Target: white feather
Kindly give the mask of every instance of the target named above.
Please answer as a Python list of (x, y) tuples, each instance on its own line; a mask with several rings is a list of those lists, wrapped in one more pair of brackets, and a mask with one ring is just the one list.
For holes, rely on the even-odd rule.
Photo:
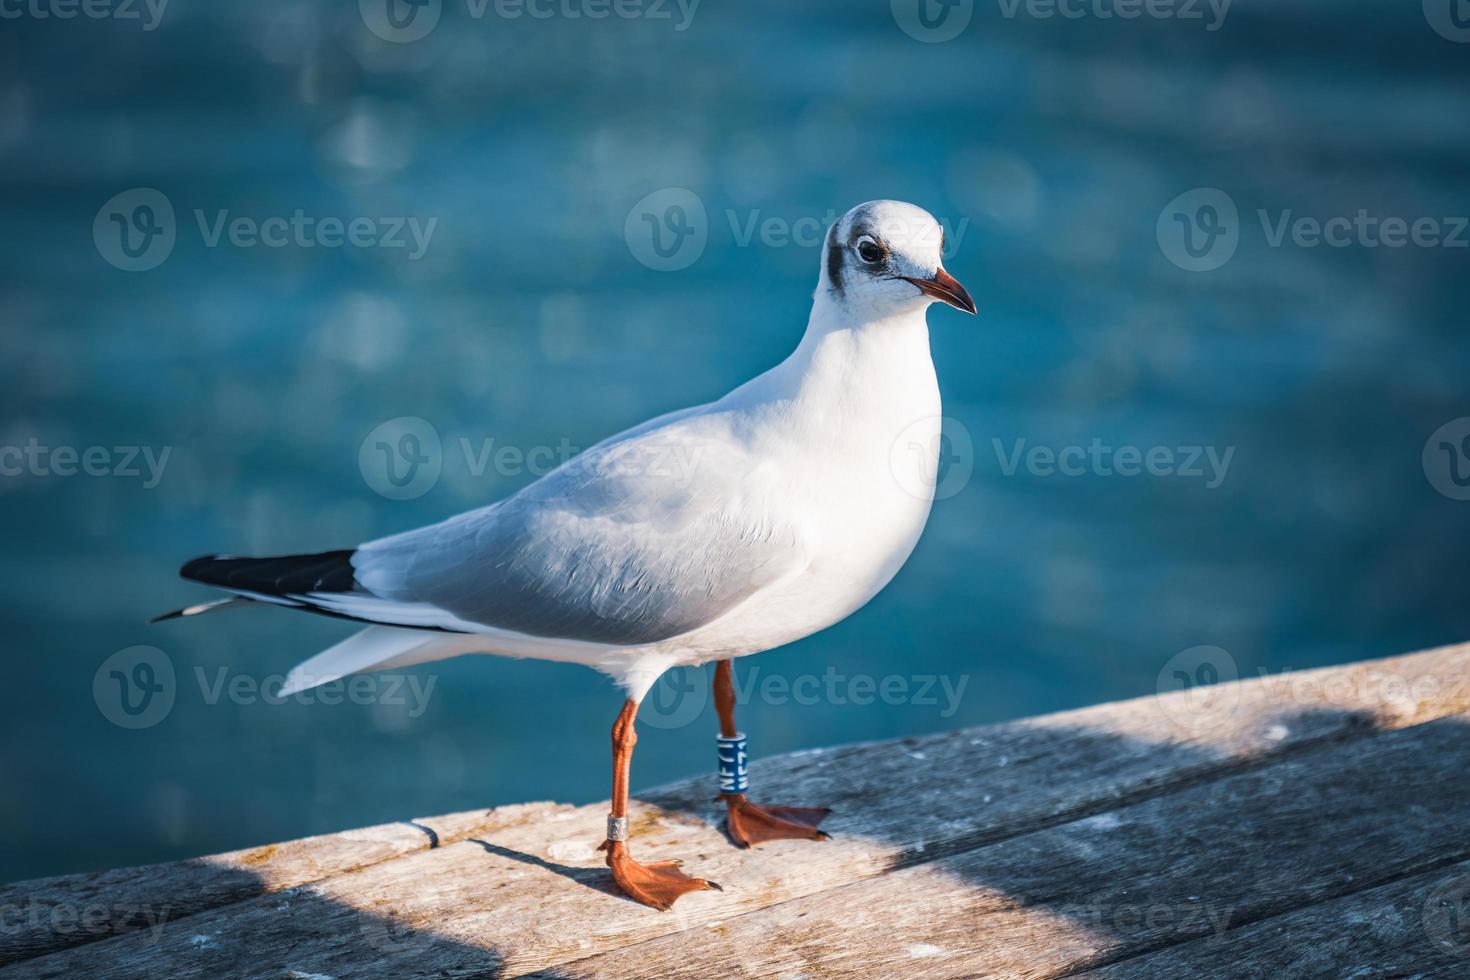
[(280, 692), (282, 698), (355, 673), (440, 659), (433, 651), (419, 648), (446, 648), (441, 656), (453, 656), (449, 649), (459, 646), (461, 638), (447, 638), (417, 630), (372, 626), (353, 635), (298, 665), (290, 671)]

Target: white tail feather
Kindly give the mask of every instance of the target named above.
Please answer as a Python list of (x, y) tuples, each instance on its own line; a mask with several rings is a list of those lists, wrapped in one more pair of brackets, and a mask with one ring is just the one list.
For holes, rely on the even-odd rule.
[(290, 671), (280, 692), (282, 698), (355, 673), (392, 667), (401, 667), (456, 655), (464, 645), (463, 638), (432, 634), (419, 630), (380, 626), (372, 626), (357, 633), (298, 665)]

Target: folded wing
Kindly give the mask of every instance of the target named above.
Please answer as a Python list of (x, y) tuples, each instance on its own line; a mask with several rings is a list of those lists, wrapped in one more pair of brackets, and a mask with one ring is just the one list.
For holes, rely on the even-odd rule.
[(302, 562), (298, 571), (285, 559), (260, 559), (262, 576), (253, 575), (235, 558), (206, 572), (189, 576), (251, 596), (372, 623), (475, 633), (508, 633), (612, 645), (643, 645), (668, 639), (707, 625), (807, 563), (798, 529), (780, 517), (780, 489), (761, 485), (762, 474), (718, 417), (697, 416), (596, 446), (510, 498), (441, 523)]

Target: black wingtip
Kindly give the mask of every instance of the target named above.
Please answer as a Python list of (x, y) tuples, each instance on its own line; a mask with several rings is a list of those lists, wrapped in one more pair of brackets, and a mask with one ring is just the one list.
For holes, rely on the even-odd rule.
[(216, 555), (206, 555), (189, 560), (179, 570), (180, 577), (186, 580), (195, 581), (200, 581), (202, 571), (215, 562), (226, 556)]
[(356, 587), (351, 560), (354, 552), (351, 548), (327, 552), (263, 557), (241, 557), (226, 555), (203, 556), (185, 563), (179, 571), (184, 579), (229, 590), (271, 595), (306, 594), (316, 592), (348, 592)]
[(173, 619), (184, 617), (186, 607), (159, 615), (146, 621), (150, 625)]

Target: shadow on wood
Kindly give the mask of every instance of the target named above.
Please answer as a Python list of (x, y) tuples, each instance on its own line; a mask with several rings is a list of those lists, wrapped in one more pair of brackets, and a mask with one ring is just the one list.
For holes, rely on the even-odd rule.
[[(1457, 830), (1470, 824), (1470, 792), (1459, 777), (1470, 762), (1465, 716), (1470, 648), (1460, 647), (1369, 663), (1153, 697), (980, 729), (788, 755), (754, 764), (752, 795), (771, 802), (833, 805), (829, 842), (781, 841), (743, 852), (725, 838), (710, 778), (643, 793), (632, 812), (634, 847), (641, 860), (684, 859), (688, 871), (720, 880), (727, 891), (687, 896), (671, 913), (657, 913), (616, 896), (597, 852), (606, 804), (580, 807), (535, 804), (431, 819), (283, 845), (249, 864), (245, 852), (186, 864), (10, 885), (0, 897), (12, 909), (28, 902), (110, 905), (117, 894), (161, 905), (181, 896), (193, 914), (158, 928), (89, 942), (32, 928), (19, 944), (6, 926), (6, 952), (23, 957), (4, 976), (441, 976), (746, 975), (793, 972), (1064, 976), (1095, 968), (1133, 976), (1208, 972), (1238, 938), (1275, 953), (1282, 970), (1294, 962), (1393, 963), (1411, 954), (1424, 968), (1470, 965), (1470, 941), (1451, 916), (1423, 911), (1411, 920), (1391, 911), (1421, 895), (1449, 895), (1463, 878), (1470, 845)], [(1378, 916), (1322, 949), (1330, 928), (1312, 916), (1334, 907)], [(1290, 942), (1292, 935), (1315, 936), (1315, 947)]]

